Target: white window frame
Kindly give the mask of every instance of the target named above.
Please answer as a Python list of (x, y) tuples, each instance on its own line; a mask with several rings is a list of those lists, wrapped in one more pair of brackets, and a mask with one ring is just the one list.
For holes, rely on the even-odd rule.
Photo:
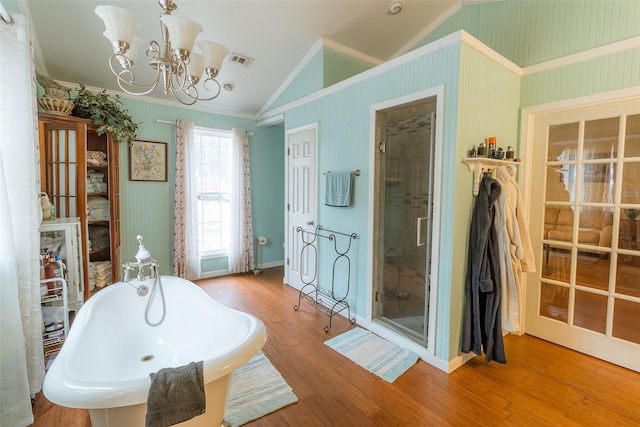
[[(228, 139), (230, 144), (234, 134), (230, 131), (212, 128), (200, 127), (194, 127), (194, 140), (204, 137), (212, 137)], [(227, 257), (229, 248), (222, 248), (211, 250), (203, 250), (201, 246), (200, 251), (200, 258), (201, 260)], [(212, 197), (218, 196), (222, 197), (224, 192), (197, 192), (196, 195), (197, 199), (195, 202), (199, 205), (199, 201), (204, 200), (207, 196)], [(198, 224), (199, 228), (198, 232), (199, 236), (203, 234), (202, 228), (202, 224), (200, 221), (201, 207), (198, 206)], [(200, 153), (196, 152), (196, 160), (199, 161), (203, 157)], [(193, 167), (198, 167), (198, 165), (193, 165)], [(199, 180), (199, 177), (195, 178)]]

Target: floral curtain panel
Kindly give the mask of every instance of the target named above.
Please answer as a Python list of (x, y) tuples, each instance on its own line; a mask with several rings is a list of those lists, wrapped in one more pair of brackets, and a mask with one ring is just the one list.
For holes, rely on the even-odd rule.
[(231, 194), (231, 205), (232, 219), (228, 266), (231, 273), (241, 273), (250, 271), (254, 268), (253, 243), (250, 184), (248, 138), (248, 130), (233, 128), (232, 155), (232, 166), (233, 176)]
[(195, 147), (193, 122), (188, 121), (176, 120), (176, 167), (174, 213), (174, 275), (190, 280), (196, 279), (201, 276), (201, 269), (199, 249), (198, 222), (198, 217), (196, 200), (197, 186), (196, 188), (195, 168), (187, 166), (192, 163), (195, 156), (194, 151)]

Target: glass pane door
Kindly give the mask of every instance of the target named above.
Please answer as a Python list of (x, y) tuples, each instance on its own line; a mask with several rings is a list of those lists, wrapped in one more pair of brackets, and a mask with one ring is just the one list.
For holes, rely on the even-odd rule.
[(380, 127), (385, 143), (380, 158), (380, 181), (378, 231), (380, 237), (378, 253), (378, 301), (376, 317), (397, 331), (424, 346), (427, 344), (430, 259), (433, 203), (432, 181), (435, 121), (435, 103), (422, 101), (422, 105), (400, 106), (378, 113), (378, 123), (385, 123)]
[[(637, 355), (640, 350), (640, 243), (638, 239), (638, 222), (640, 218), (640, 114), (617, 114), (610, 111), (586, 108), (582, 119), (580, 111), (563, 114), (551, 114), (536, 119), (535, 133), (537, 157), (541, 162), (533, 166), (534, 174), (538, 171), (546, 177), (545, 187), (538, 189), (532, 188), (532, 218), (542, 218), (542, 224), (532, 221), (532, 233), (540, 235), (540, 270), (532, 287), (535, 293), (528, 292), (526, 332), (636, 370), (640, 369)], [(541, 215), (534, 214), (537, 208)]]

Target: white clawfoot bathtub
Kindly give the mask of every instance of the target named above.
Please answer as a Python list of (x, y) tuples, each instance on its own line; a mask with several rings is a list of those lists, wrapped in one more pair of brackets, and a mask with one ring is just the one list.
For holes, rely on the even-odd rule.
[[(166, 317), (159, 326), (149, 326), (145, 320), (145, 310), (152, 292), (140, 297), (135, 286), (146, 285), (151, 291), (154, 279), (139, 282), (135, 279), (128, 283), (121, 282), (108, 286), (89, 299), (79, 311), (64, 345), (45, 376), (43, 391), (49, 401), (65, 407), (89, 409), (93, 426), (135, 427), (145, 425), (147, 395), (151, 383), (149, 374), (165, 367), (177, 367), (202, 360), (206, 399), (206, 413), (180, 424), (182, 426), (221, 426), (229, 389), (232, 372), (255, 356), (266, 342), (266, 330), (262, 322), (254, 316), (228, 308), (209, 297), (205, 292), (192, 282), (174, 276), (161, 276), (166, 302)], [(149, 308), (148, 318), (151, 323), (156, 323), (163, 317), (160, 293), (156, 292)]]

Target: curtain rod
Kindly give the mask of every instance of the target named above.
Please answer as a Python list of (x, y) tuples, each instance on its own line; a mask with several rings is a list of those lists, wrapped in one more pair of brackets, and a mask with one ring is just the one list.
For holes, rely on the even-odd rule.
[[(170, 124), (175, 126), (176, 124), (176, 122), (174, 121), (170, 121), (158, 119), (156, 119), (156, 121), (157, 123)], [(248, 132), (248, 135), (253, 136), (254, 134), (254, 132)]]

